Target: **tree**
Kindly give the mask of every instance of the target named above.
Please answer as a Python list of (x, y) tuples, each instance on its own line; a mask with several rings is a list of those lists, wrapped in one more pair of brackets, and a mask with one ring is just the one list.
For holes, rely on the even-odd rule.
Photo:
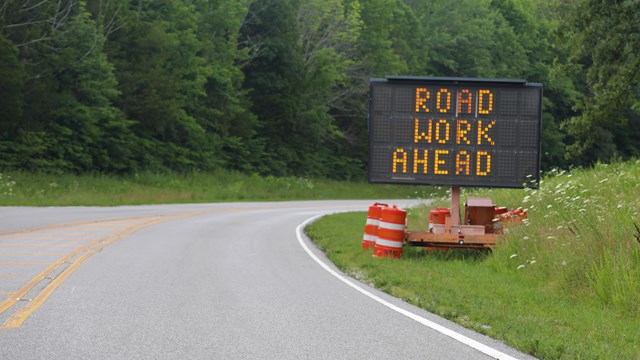
[[(14, 80), (23, 84), (14, 88), (16, 100), (13, 106), (15, 110), (2, 140), (4, 166), (35, 170), (68, 171), (127, 171), (133, 166), (125, 144), (131, 143), (129, 125), (112, 102), (118, 94), (112, 68), (102, 50), (104, 38), (86, 10), (84, 1), (70, 1), (48, 2), (25, 1), (20, 3), (4, 1), (2, 9), (6, 15), (3, 30), (19, 50), (15, 59), (19, 62)], [(20, 107), (22, 100), (29, 106)], [(23, 71), (24, 77), (18, 76)]]
[(6, 139), (15, 138), (22, 114), (24, 105), (23, 90), (26, 79), (26, 73), (23, 65), (18, 58), (19, 52), (16, 46), (9, 40), (0, 33), (0, 110), (0, 139)]
[(206, 132), (207, 141), (212, 147), (213, 155), (220, 165), (230, 169), (251, 172), (259, 171), (262, 167), (261, 161), (265, 143), (258, 137), (256, 116), (249, 110), (247, 91), (242, 88), (244, 76), (240, 65), (249, 60), (255, 48), (238, 42), (241, 27), (247, 19), (249, 1), (227, 0), (198, 0), (194, 3), (197, 16), (197, 36), (202, 45), (202, 55), (205, 65), (204, 72), (206, 80), (204, 87), (205, 93), (192, 108), (193, 115)]
[(132, 122), (126, 121), (122, 112), (112, 104), (119, 94), (113, 68), (103, 51), (105, 39), (81, 2), (79, 12), (64, 26), (63, 35), (55, 42), (58, 47), (65, 50), (52, 60), (56, 67), (55, 77), (59, 86), (54, 96), (57, 106), (51, 110), (49, 117), (51, 122), (47, 128), (55, 146), (50, 151), (57, 154), (57, 158), (64, 158), (70, 165), (71, 169), (78, 171), (97, 171), (119, 172), (130, 171), (135, 167), (131, 145), (135, 143), (135, 139), (130, 129)]
[[(555, 167), (564, 167), (568, 165), (565, 159), (566, 145), (566, 133), (561, 130), (560, 123), (572, 115), (572, 108), (576, 98), (577, 92), (572, 83), (571, 72), (553, 64), (565, 63), (567, 55), (567, 49), (557, 45), (557, 29), (559, 25), (558, 15), (560, 11), (558, 2), (538, 2), (526, 0), (493, 0), (492, 5), (504, 20), (508, 28), (512, 29), (512, 34), (503, 38), (502, 45), (505, 50), (499, 52), (503, 54), (509, 54), (514, 45), (518, 47), (520, 53), (516, 64), (512, 61), (500, 60), (501, 65), (512, 67), (513, 71), (503, 70), (511, 76), (524, 78), (532, 82), (541, 82), (544, 87), (542, 130), (541, 146), (542, 150), (541, 160), (542, 170), (548, 170)], [(508, 43), (503, 39), (509, 39)]]
[(640, 127), (638, 110), (640, 110), (640, 61), (637, 55), (640, 51), (640, 2), (635, 0), (607, 1), (578, 1), (569, 7), (565, 21), (564, 34), (570, 41), (574, 52), (572, 60), (581, 66), (584, 71), (580, 86), (585, 90), (576, 107), (579, 114), (566, 122), (565, 127), (574, 140), (569, 147), (569, 156), (583, 165), (599, 160), (606, 161), (616, 156), (627, 157), (640, 155), (637, 145), (640, 141)]
[(353, 62), (352, 45), (358, 34), (359, 16), (357, 5), (346, 7), (343, 1), (292, 0), (255, 2), (250, 5), (249, 20), (242, 29), (243, 40), (261, 44), (261, 50), (244, 69), (246, 87), (251, 90), (250, 96), (253, 112), (258, 116), (260, 133), (266, 141), (266, 160), (270, 173), (278, 175), (291, 174), (310, 176), (326, 176), (335, 159), (334, 146), (342, 137), (329, 110), (349, 91), (346, 76)]
[(300, 106), (298, 85), (301, 84), (302, 62), (298, 45), (298, 33), (296, 26), (295, 0), (269, 0), (250, 3), (248, 15), (249, 21), (244, 24), (241, 30), (241, 42), (260, 43), (260, 52), (243, 69), (245, 78), (244, 87), (249, 90), (249, 97), (251, 104), (251, 110), (258, 118), (257, 127), (266, 144), (263, 172), (277, 175), (285, 175), (301, 168), (304, 163), (302, 159), (303, 150), (299, 148), (301, 135), (298, 126), (302, 124), (298, 114)]
[(112, 33), (106, 48), (110, 59), (114, 65), (121, 95), (117, 104), (127, 117), (136, 122), (133, 129), (142, 140), (137, 151), (138, 160), (145, 168), (172, 168), (181, 170), (212, 167), (210, 152), (205, 147), (205, 131), (195, 118), (192, 110), (205, 94), (205, 64), (201, 55), (202, 47), (196, 36), (197, 20), (192, 6), (177, 0), (154, 0), (150, 1), (132, 1), (123, 16), (124, 27)]
[[(62, 34), (61, 28), (65, 26), (78, 4), (76, 0), (47, 1), (33, 0), (14, 1), (10, 0), (0, 0), (0, 21), (2, 57), (3, 68), (7, 73), (1, 79), (4, 88), (13, 95), (7, 95), (6, 109), (3, 105), (3, 111), (7, 116), (2, 125), (3, 135), (15, 138), (19, 129), (31, 129), (38, 128), (42, 119), (33, 113), (40, 114), (47, 111), (51, 105), (47, 95), (55, 87), (52, 76), (54, 71), (48, 60), (63, 50), (55, 42)], [(30, 105), (23, 109), (24, 104)], [(15, 103), (10, 103), (12, 98)]]

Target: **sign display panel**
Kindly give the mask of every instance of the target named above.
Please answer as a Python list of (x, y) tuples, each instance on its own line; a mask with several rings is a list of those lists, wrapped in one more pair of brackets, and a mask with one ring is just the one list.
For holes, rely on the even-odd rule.
[(522, 80), (413, 77), (387, 77), (383, 79), (370, 79), (369, 133), (369, 183), (385, 183), (520, 188), (537, 186), (539, 181), (542, 85), (529, 83)]

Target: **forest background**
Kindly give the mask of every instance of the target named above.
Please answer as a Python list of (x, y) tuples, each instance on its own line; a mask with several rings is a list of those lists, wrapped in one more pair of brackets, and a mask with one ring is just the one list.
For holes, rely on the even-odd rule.
[(442, 76), (526, 79), (544, 84), (542, 151), (542, 169), (589, 165), (596, 162), (639, 157), (640, 145), (640, 1), (548, 0), (142, 0), (0, 0), (0, 169), (58, 173), (102, 173), (125, 174), (139, 171), (178, 172), (229, 170), (253, 174), (364, 180), (367, 166), (367, 123), (369, 78), (390, 75)]

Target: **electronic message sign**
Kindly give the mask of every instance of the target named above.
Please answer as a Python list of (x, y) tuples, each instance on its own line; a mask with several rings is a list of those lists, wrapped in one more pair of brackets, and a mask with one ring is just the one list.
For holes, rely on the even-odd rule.
[(520, 188), (537, 186), (539, 180), (542, 85), (521, 80), (414, 77), (388, 76), (384, 79), (370, 79), (369, 134), (369, 183), (385, 183)]

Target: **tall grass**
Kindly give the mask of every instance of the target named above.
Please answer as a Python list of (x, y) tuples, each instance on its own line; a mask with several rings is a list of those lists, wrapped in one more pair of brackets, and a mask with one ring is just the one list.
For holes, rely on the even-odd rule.
[[(403, 299), (475, 330), (500, 339), (523, 351), (544, 359), (640, 359), (640, 255), (640, 160), (608, 165), (600, 164), (591, 169), (578, 169), (570, 171), (553, 171), (543, 176), (539, 189), (463, 189), (462, 199), (469, 197), (491, 197), (497, 205), (513, 208), (522, 207), (528, 209), (528, 218), (523, 224), (508, 227), (505, 238), (491, 253), (481, 254), (467, 251), (427, 252), (420, 248), (405, 247), (401, 260), (375, 259), (360, 247), (366, 213), (336, 215), (322, 219), (308, 227), (308, 234), (327, 252), (330, 259), (349, 274)], [(408, 225), (410, 229), (426, 229), (430, 207), (448, 206), (450, 199), (446, 196), (427, 206), (409, 210)]]
[(83, 175), (63, 174), (57, 175), (20, 172), (5, 172), (0, 174), (0, 206), (13, 205), (55, 206), (80, 205), (101, 205), (105, 206), (143, 204), (215, 202), (230, 201), (265, 201), (307, 199), (327, 199), (402, 198), (422, 196), (432, 190), (427, 187), (414, 187), (383, 185), (372, 185), (362, 182), (346, 182), (298, 177), (279, 177), (251, 175), (227, 171), (219, 171), (208, 173), (199, 172), (187, 174), (162, 174), (146, 172), (124, 176), (97, 174)]
[[(596, 296), (603, 306), (612, 306), (629, 314), (640, 315), (640, 160), (610, 164), (597, 164), (594, 168), (565, 171), (554, 170), (544, 175), (537, 189), (512, 190), (508, 189), (463, 189), (461, 197), (491, 197), (495, 204), (512, 208), (523, 207), (529, 212), (522, 226), (513, 226), (507, 230), (507, 240), (495, 249), (488, 262), (499, 271), (523, 271), (558, 282), (570, 293), (580, 295), (586, 293)], [(418, 229), (424, 228), (424, 221), (429, 209), (421, 208), (410, 211), (409, 226)], [(448, 206), (449, 199), (445, 196), (433, 205)]]
[(579, 296), (586, 294), (595, 296), (603, 306), (610, 306), (631, 316), (640, 316), (640, 160), (626, 163), (600, 164), (589, 170), (553, 171), (541, 181), (540, 188), (536, 190), (524, 190), (520, 198), (511, 191), (479, 191), (476, 195), (490, 195), (499, 204), (520, 205), (528, 208), (529, 218), (523, 226), (510, 228), (507, 241), (496, 249), (489, 261), (498, 268), (513, 271), (523, 271), (558, 282), (569, 294)]

